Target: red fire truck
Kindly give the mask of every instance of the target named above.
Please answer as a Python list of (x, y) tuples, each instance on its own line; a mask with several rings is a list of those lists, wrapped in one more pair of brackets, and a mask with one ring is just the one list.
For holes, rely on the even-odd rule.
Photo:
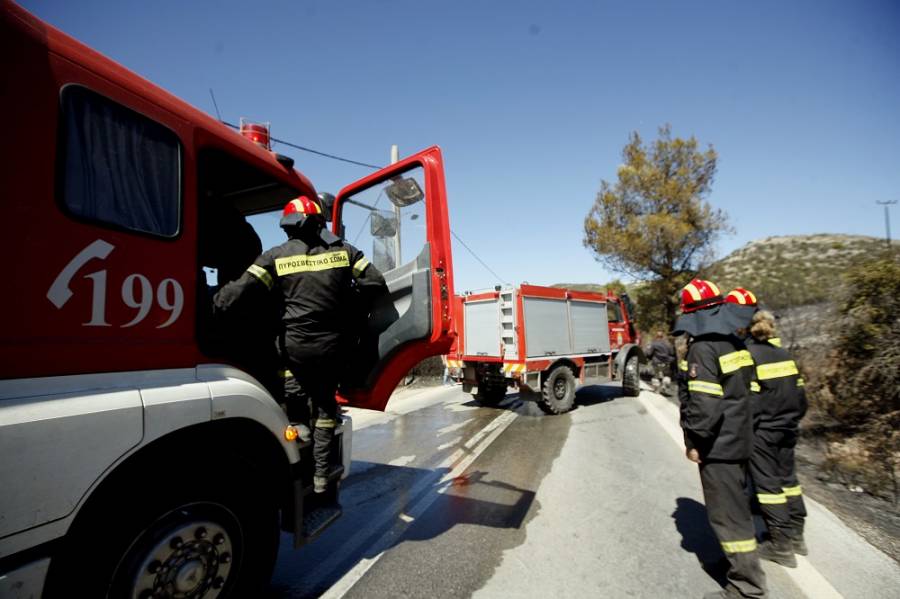
[[(203, 269), (216, 268), (220, 278), (242, 243), (234, 232), (258, 225), (297, 195), (318, 196), (312, 182), (293, 168), (293, 159), (269, 151), (266, 128), (248, 127), (243, 136), (5, 0), (1, 0), (0, 55), (5, 56), (0, 110), (5, 116), (0, 184), (3, 195), (0, 234), (7, 259), (0, 313), (5, 314), (0, 357), (0, 597), (215, 597), (254, 597), (269, 578), (279, 543), (279, 526), (300, 545), (315, 537), (339, 514), (311, 494), (311, 455), (271, 393), (219, 343), (224, 335), (210, 318), (211, 297), (220, 283)], [(434, 146), (345, 187), (333, 200), (331, 226), (380, 264), (390, 289), (361, 330), (360, 353), (347, 368), (348, 385), (340, 392), (349, 405), (383, 410), (393, 388), (409, 368), (427, 356), (447, 353), (452, 337), (453, 270), (441, 151)], [(392, 239), (390, 227), (374, 227), (379, 200), (398, 221), (414, 225), (404, 229), (402, 255), (381, 255)], [(333, 500), (349, 466), (352, 423), (344, 417), (332, 484)]]
[(545, 413), (558, 414), (571, 410), (574, 404), (576, 379), (604, 377), (622, 381), (624, 395), (635, 396), (639, 394), (639, 363), (646, 360), (637, 342), (630, 301), (627, 295), (602, 294), (523, 284), (517, 287), (496, 287), (493, 292), (457, 296), (455, 324), (458, 335), (447, 363), (455, 368), (457, 380), (483, 404), (492, 405), (501, 401), (510, 387), (518, 387), (524, 399), (534, 399)]

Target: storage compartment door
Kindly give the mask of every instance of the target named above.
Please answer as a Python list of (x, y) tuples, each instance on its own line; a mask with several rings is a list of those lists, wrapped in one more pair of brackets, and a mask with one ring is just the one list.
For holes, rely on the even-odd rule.
[(606, 303), (572, 300), (569, 307), (570, 311), (574, 354), (597, 354), (609, 352), (609, 334)]
[(568, 322), (568, 306), (566, 300), (529, 297), (522, 297), (525, 323), (526, 349), (528, 358), (572, 354), (572, 342)]
[(464, 355), (475, 356), (500, 357), (500, 312), (499, 305), (497, 300), (465, 302), (465, 311), (464, 324), (465, 328), (464, 343)]

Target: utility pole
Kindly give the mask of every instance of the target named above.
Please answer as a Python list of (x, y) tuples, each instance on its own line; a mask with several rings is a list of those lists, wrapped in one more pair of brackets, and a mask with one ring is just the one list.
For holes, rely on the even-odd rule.
[[(394, 204), (393, 208), (395, 213), (396, 233), (394, 238), (395, 260), (395, 268), (400, 266), (402, 264), (401, 251), (401, 217), (400, 208)], [(398, 145), (395, 144), (391, 146), (391, 164), (396, 164), (399, 160), (399, 150)]]
[(886, 240), (888, 249), (892, 248), (891, 247), (890, 227), (889, 212), (889, 206), (898, 204), (898, 200), (893, 200), (891, 201), (876, 201), (877, 204), (884, 206), (884, 210), (886, 231)]

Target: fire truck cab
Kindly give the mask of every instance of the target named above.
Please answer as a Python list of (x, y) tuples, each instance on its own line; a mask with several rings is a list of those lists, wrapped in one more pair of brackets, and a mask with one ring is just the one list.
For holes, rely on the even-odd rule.
[[(220, 284), (240, 274), (262, 247), (255, 225), (276, 222), (282, 206), (297, 195), (318, 196), (312, 182), (293, 168), (293, 160), (259, 144), (233, 130), (43, 22), (7, 0), (1, 0), (0, 51), (6, 58), (0, 108), (7, 117), (0, 168), (1, 228), (7, 274), (0, 309), (5, 314), (0, 359), (0, 596), (252, 597), (267, 583), (278, 548), (280, 529), (293, 535), (295, 547), (312, 540), (340, 513), (311, 492), (311, 455), (261, 375), (231, 350), (235, 344), (211, 317), (211, 299)], [(364, 252), (385, 276), (389, 290), (370, 315), (359, 320), (359, 350), (348, 365), (339, 398), (353, 406), (383, 410), (394, 387), (411, 366), (428, 356), (446, 353), (451, 341), (452, 261), (441, 152), (435, 146), (349, 185), (329, 203), (332, 229)], [(340, 481), (349, 471), (352, 424), (347, 416), (338, 429), (338, 453), (329, 500), (336, 500)]]

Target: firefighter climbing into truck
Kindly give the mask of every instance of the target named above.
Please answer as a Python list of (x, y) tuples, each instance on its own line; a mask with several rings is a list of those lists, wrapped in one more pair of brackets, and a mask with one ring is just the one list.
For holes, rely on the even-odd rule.
[[(314, 489), (315, 494), (325, 493), (332, 472), (331, 447), (338, 416), (335, 396), (340, 372), (349, 365), (347, 346), (352, 343), (354, 334), (346, 324), (358, 320), (350, 313), (359, 306), (366, 315), (374, 298), (386, 292), (384, 277), (361, 252), (324, 228), (325, 224), (322, 206), (304, 195), (287, 202), (279, 224), (288, 237), (287, 241), (261, 254), (240, 278), (225, 285), (214, 297), (214, 309), (219, 313), (226, 313), (243, 300), (275, 293), (279, 301), (273, 304), (281, 314), (284, 326), (278, 340), (284, 364), (312, 404), (313, 454), (315, 462)], [(359, 294), (365, 301), (354, 301), (353, 294)]]

